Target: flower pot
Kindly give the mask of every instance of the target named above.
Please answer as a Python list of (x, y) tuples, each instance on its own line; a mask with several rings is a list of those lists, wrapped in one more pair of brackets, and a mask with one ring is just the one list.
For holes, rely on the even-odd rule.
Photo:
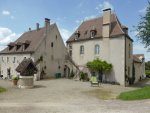
[(18, 82), (18, 80), (13, 80), (13, 84), (16, 86)]

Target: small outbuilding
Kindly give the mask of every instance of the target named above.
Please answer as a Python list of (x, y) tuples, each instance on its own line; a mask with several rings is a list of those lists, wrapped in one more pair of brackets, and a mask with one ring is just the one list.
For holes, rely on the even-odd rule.
[(28, 58), (28, 59), (25, 58), (18, 66), (16, 69), (17, 72), (20, 73), (19, 78), (19, 83), (18, 84), (19, 88), (32, 88), (34, 86), (33, 83), (34, 73), (35, 75), (38, 71), (37, 67), (36, 66), (32, 60), (33, 59)]

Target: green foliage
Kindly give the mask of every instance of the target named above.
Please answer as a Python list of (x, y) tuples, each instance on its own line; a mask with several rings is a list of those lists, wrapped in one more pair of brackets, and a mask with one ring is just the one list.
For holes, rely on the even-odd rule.
[(12, 78), (12, 80), (20, 80), (18, 79), (20, 78), (15, 75), (13, 75)]
[(145, 63), (145, 70), (150, 70), (150, 61), (146, 62)]
[(146, 77), (150, 78), (150, 70), (146, 70), (145, 73), (146, 73)]
[(5, 88), (1, 87), (0, 88), (0, 93), (7, 91)]
[(144, 88), (131, 91), (121, 93), (117, 98), (123, 100), (137, 100), (146, 99), (150, 99), (150, 86), (146, 86), (148, 87), (144, 87)]
[(80, 80), (86, 81), (84, 80), (89, 81), (88, 74), (86, 73), (81, 72), (80, 75)]
[(136, 27), (136, 31), (138, 32), (137, 37), (140, 41), (141, 39), (141, 43), (145, 44), (145, 48), (146, 47), (150, 46), (150, 2), (148, 2), (148, 6), (146, 10), (146, 14), (143, 16), (141, 16), (141, 20)]
[(87, 63), (87, 67), (92, 70), (95, 71), (109, 72), (112, 68), (112, 64), (110, 64), (105, 61), (103, 61), (99, 59), (96, 59), (92, 61)]

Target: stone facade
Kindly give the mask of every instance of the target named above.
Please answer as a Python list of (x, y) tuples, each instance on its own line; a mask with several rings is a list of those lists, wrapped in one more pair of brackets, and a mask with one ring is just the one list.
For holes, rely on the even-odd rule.
[[(1, 68), (1, 73), (4, 77), (5, 78), (11, 78), (12, 75), (16, 75), (20, 74), (16, 72), (15, 69), (24, 58), (30, 58), (37, 64), (38, 72), (34, 77), (35, 80), (39, 80), (41, 77), (42, 70), (44, 73), (44, 77), (54, 77), (55, 73), (61, 73), (62, 77), (64, 75), (65, 57), (67, 53), (67, 51), (63, 41), (56, 24), (50, 24), (50, 23), (49, 19), (45, 19), (45, 24), (44, 28), (39, 28), (39, 26), (37, 26), (37, 30), (29, 31), (24, 33), (18, 40), (13, 43), (17, 44), (19, 42), (23, 43), (23, 40), (27, 39), (28, 40), (31, 42), (29, 46), (26, 50), (26, 51), (23, 49), (19, 51), (13, 49), (9, 51), (9, 47), (6, 48), (0, 52)], [(39, 36), (39, 39), (35, 40), (35, 38), (38, 38)], [(16, 46), (12, 47), (15, 48), (15, 47)], [(36, 40), (36, 44), (35, 42)]]
[[(111, 73), (110, 73), (103, 75), (103, 81), (120, 83), (118, 84), (125, 86), (129, 84), (126, 80), (126, 76), (128, 77), (132, 77), (133, 57), (132, 59), (133, 49), (133, 41), (128, 34), (128, 28), (122, 25), (121, 24), (118, 19), (117, 16), (111, 13), (111, 9), (105, 9), (104, 12), (103, 17), (97, 18), (83, 22), (77, 29), (75, 33), (73, 33), (71, 37), (68, 39), (67, 44), (68, 51), (70, 54), (75, 63), (79, 66), (81, 71), (85, 69), (86, 67), (86, 63), (93, 60), (97, 58), (104, 60), (113, 65), (113, 69), (112, 69)], [(95, 27), (95, 36), (91, 37), (90, 33), (92, 32), (91, 27)], [(96, 48), (98, 45), (98, 50)], [(82, 48), (84, 49), (82, 51), (81, 47)], [(78, 35), (75, 34), (78, 33)], [(89, 73), (88, 70), (87, 73)], [(97, 50), (98, 52), (96, 53)]]

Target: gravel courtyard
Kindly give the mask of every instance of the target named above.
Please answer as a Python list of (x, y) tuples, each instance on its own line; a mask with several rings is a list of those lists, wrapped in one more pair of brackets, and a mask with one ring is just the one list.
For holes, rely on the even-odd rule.
[(31, 89), (17, 89), (19, 88), (13, 86), (11, 81), (0, 80), (0, 86), (4, 87), (8, 89), (8, 91), (0, 94), (0, 113), (149, 113), (150, 111), (150, 100), (134, 101), (126, 101), (116, 100), (115, 98), (120, 92), (129, 90), (136, 89), (136, 87), (124, 87), (116, 85), (103, 84), (102, 83), (100, 87), (91, 87), (89, 82), (83, 82), (66, 79), (56, 79), (52, 80), (48, 80), (36, 81), (35, 84), (35, 88)]

